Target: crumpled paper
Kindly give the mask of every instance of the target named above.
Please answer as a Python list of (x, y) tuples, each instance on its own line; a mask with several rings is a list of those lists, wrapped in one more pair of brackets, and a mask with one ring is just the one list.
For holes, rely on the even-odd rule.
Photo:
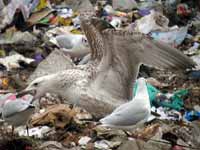
[(72, 122), (77, 124), (81, 124), (81, 120), (87, 119), (91, 119), (92, 116), (88, 113), (81, 109), (77, 107), (72, 107), (68, 105), (62, 104), (58, 104), (56, 105), (52, 105), (54, 106), (47, 107), (46, 111), (42, 113), (34, 115), (30, 121), (30, 122), (33, 126), (44, 125), (52, 125), (57, 128), (64, 128), (68, 125), (72, 123)]
[(137, 6), (137, 2), (134, 0), (112, 0), (113, 5), (114, 9), (125, 10), (131, 10), (132, 8), (136, 8)]
[(76, 112), (68, 106), (63, 104), (58, 104), (60, 105), (55, 105), (48, 107), (46, 111), (44, 113), (38, 114), (32, 117), (32, 120), (31, 118), (30, 122), (33, 126), (46, 125), (50, 124), (56, 127), (57, 128), (63, 128), (67, 125), (70, 124), (73, 119), (73, 118), (76, 114)]
[(174, 47), (176, 47), (182, 43), (186, 36), (188, 31), (188, 27), (180, 27), (182, 28), (177, 28), (173, 29), (173, 28), (168, 31), (157, 31), (151, 32), (151, 38), (152, 36), (155, 40), (165, 42), (163, 43), (167, 43), (173, 46)]
[(24, 62), (28, 64), (29, 64), (35, 61), (34, 60), (34, 59), (24, 57), (23, 55), (17, 54), (13, 54), (15, 55), (8, 56), (4, 58), (0, 58), (0, 64), (4, 65), (8, 71), (12, 70), (13, 69), (20, 68), (20, 66), (19, 62)]
[[(41, 138), (40, 139), (44, 138), (44, 135), (48, 133), (51, 129), (50, 127), (46, 126), (40, 126), (42, 127), (38, 127), (30, 128), (28, 130), (29, 136), (33, 137), (31, 136), (33, 136), (37, 138)], [(28, 136), (27, 131), (27, 129), (21, 129), (18, 131), (19, 135), (20, 136)]]
[(5, 33), (7, 34), (0, 35), (0, 44), (30, 44), (30, 45), (34, 44), (37, 40), (37, 39), (34, 35), (27, 31), (25, 32), (15, 31), (17, 32), (13, 31), (8, 31), (11, 33)]
[[(0, 26), (0, 29), (4, 27), (6, 25), (11, 23), (13, 19), (15, 13), (17, 9), (21, 10), (22, 13), (25, 20), (28, 18), (32, 10), (36, 7), (36, 2), (39, 0), (11, 0), (6, 7), (5, 5), (2, 10), (0, 8), (0, 13), (3, 18), (3, 20)], [(0, 4), (1, 5), (3, 5), (1, 1)]]
[(166, 31), (168, 30), (168, 26), (169, 22), (168, 18), (166, 17), (162, 14), (158, 12), (153, 11), (152, 10), (150, 14), (145, 16), (138, 20), (136, 20), (136, 28), (135, 30), (145, 34), (147, 34), (153, 31)]

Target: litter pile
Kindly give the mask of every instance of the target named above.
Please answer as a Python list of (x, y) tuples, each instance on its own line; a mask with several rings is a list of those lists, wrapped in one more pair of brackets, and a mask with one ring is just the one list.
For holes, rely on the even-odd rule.
[[(91, 150), (95, 149), (106, 150), (115, 149), (119, 150), (136, 149), (140, 150), (145, 149), (166, 150), (170, 149), (179, 150), (200, 149), (200, 2), (197, 0), (190, 1), (184, 0), (162, 0), (158, 1), (154, 0), (90, 0), (13, 0), (7, 1), (0, 0), (0, 111), (1, 116), (0, 137), (0, 149), (5, 150), (17, 149), (65, 150), (63, 149), (75, 150), (84, 149)], [(146, 78), (145, 89), (141, 90), (140, 78), (136, 82), (132, 90), (133, 96), (133, 101), (137, 99), (141, 100), (147, 98), (149, 104), (149, 110), (145, 106), (144, 110), (149, 112), (142, 117), (145, 121), (142, 126), (138, 126), (132, 130), (124, 131), (119, 128), (115, 129), (105, 127), (101, 124), (108, 124), (114, 120), (108, 120), (110, 116), (118, 117), (118, 114), (123, 112), (122, 109), (133, 103), (131, 101), (122, 105), (115, 109), (111, 115), (102, 119), (81, 107), (67, 102), (71, 102), (53, 93), (47, 93), (39, 99), (32, 93), (23, 93), (23, 90), (33, 81), (37, 78), (59, 72), (68, 69), (72, 69), (78, 66), (90, 65), (90, 60), (94, 59), (91, 53), (91, 45), (81, 27), (81, 11), (92, 11), (100, 18), (110, 23), (114, 30), (122, 29), (132, 32), (138, 32), (143, 34), (156, 41), (163, 42), (177, 49), (192, 59), (197, 64), (194, 68), (185, 70), (181, 72), (174, 70), (160, 70), (147, 65), (142, 65), (139, 72), (139, 76)], [(135, 119), (130, 118), (127, 124)], [(80, 84), (86, 84), (81, 79)], [(127, 114), (133, 112), (129, 109)], [(138, 102), (136, 106), (140, 106)], [(144, 118), (148, 115), (148, 119)]]

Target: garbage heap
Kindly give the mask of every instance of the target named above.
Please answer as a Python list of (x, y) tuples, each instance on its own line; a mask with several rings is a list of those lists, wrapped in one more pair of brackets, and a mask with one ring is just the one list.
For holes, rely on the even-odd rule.
[[(89, 11), (95, 11), (98, 17), (108, 22), (116, 29), (122, 29), (140, 32), (147, 35), (156, 40), (164, 42), (178, 49), (192, 59), (197, 65), (195, 68), (181, 72), (165, 70), (159, 70), (149, 66), (143, 65), (140, 69), (139, 76), (147, 78), (147, 87), (151, 105), (151, 111), (156, 114), (150, 122), (141, 127), (127, 133), (122, 130), (105, 128), (98, 125), (99, 119), (80, 107), (64, 103), (65, 100), (58, 95), (52, 93), (48, 93), (38, 100), (34, 101), (36, 108), (34, 113), (30, 118), (28, 122), (28, 134), (25, 126), (20, 126), (14, 129), (14, 139), (11, 130), (11, 126), (2, 120), (0, 142), (0, 149), (34, 149), (49, 150), (57, 149), (62, 150), (66, 149), (73, 150), (84, 149), (91, 150), (95, 149), (106, 150), (115, 149), (119, 150), (136, 149), (140, 150), (145, 149), (166, 150), (171, 149), (175, 150), (200, 149), (200, 10), (200, 2), (197, 0), (190, 1), (184, 0), (162, 0), (158, 1), (154, 0), (149, 1), (145, 0), (99, 0), (95, 1), (83, 0), (15, 0), (7, 1), (0, 0), (0, 98), (1, 114), (3, 114), (3, 108), (8, 100), (18, 100), (31, 101), (34, 97), (28, 94), (21, 97), (17, 96), (18, 92), (24, 89), (31, 81), (40, 76), (64, 70), (73, 66), (87, 64), (90, 59), (90, 48), (86, 37), (81, 29), (80, 20), (80, 11), (84, 10)], [(133, 86), (133, 94), (136, 94), (137, 84)]]

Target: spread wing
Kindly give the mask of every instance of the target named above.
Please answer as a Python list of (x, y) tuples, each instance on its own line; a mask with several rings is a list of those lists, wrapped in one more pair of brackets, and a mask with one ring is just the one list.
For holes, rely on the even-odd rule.
[[(129, 100), (132, 96), (132, 85), (137, 76), (140, 64), (145, 64), (162, 69), (184, 69), (189, 68), (194, 66), (196, 64), (192, 60), (183, 54), (178, 50), (164, 43), (159, 42), (152, 39), (140, 33), (121, 30), (105, 29), (107, 30), (102, 31), (102, 34), (106, 51), (106, 55), (105, 53), (106, 58), (102, 57), (102, 61), (110, 59), (110, 62), (106, 63), (102, 66), (101, 66), (100, 70), (103, 70), (112, 64), (112, 68), (114, 69), (116, 73), (121, 74), (121, 78), (115, 81), (121, 81), (125, 89), (129, 91), (128, 96)], [(116, 88), (117, 92), (121, 92)], [(104, 82), (108, 84), (109, 81)], [(122, 89), (123, 87), (119, 88)]]
[(82, 26), (90, 45), (92, 52), (92, 57), (100, 60), (97, 70), (98, 74), (93, 84), (97, 90), (104, 89), (102, 94), (106, 92), (112, 95), (113, 97), (126, 99), (132, 97), (132, 85), (137, 76), (139, 67), (142, 63), (150, 65), (155, 67), (164, 69), (169, 68), (173, 68), (182, 69), (194, 66), (194, 62), (176, 49), (169, 46), (163, 43), (155, 41), (144, 35), (140, 33), (121, 30), (109, 29), (111, 28), (108, 23), (97, 18), (93, 17), (82, 22)]
[(149, 65), (151, 65), (160, 69), (184, 69), (193, 67), (195, 64), (193, 61), (178, 50), (162, 42), (158, 42), (143, 34), (136, 32), (127, 31), (123, 30), (113, 30), (107, 29), (102, 32), (103, 39), (107, 49), (108, 52), (111, 48), (112, 49), (116, 56), (114, 57), (120, 57), (120, 55), (125, 55), (124, 58), (129, 59), (134, 59), (142, 63)]
[(39, 77), (47, 75), (61, 71), (73, 68), (74, 66), (74, 65), (71, 59), (67, 56), (63, 54), (64, 53), (58, 50), (54, 50), (51, 54), (49, 54), (47, 58), (40, 63), (36, 69), (31, 75), (28, 80), (29, 83), (35, 79)]

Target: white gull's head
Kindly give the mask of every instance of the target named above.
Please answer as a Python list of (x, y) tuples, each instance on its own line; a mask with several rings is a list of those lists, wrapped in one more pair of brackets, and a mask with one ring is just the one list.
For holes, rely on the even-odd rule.
[(23, 95), (27, 93), (31, 93), (34, 94), (34, 99), (40, 98), (42, 96), (46, 93), (49, 92), (55, 92), (56, 94), (57, 79), (55, 75), (56, 74), (51, 74), (53, 75), (48, 75), (37, 78), (34, 80), (22, 91), (23, 92), (18, 93)]
[(67, 93), (68, 89), (71, 89), (71, 87), (75, 82), (81, 80), (79, 79), (84, 79), (84, 74), (82, 71), (72, 70), (74, 69), (71, 69), (63, 71), (57, 73), (39, 77), (32, 81), (23, 91), (18, 94), (19, 97), (28, 93), (32, 93), (34, 95), (34, 99), (40, 98), (42, 96), (46, 93), (52, 93), (57, 94), (61, 96), (65, 95)]

